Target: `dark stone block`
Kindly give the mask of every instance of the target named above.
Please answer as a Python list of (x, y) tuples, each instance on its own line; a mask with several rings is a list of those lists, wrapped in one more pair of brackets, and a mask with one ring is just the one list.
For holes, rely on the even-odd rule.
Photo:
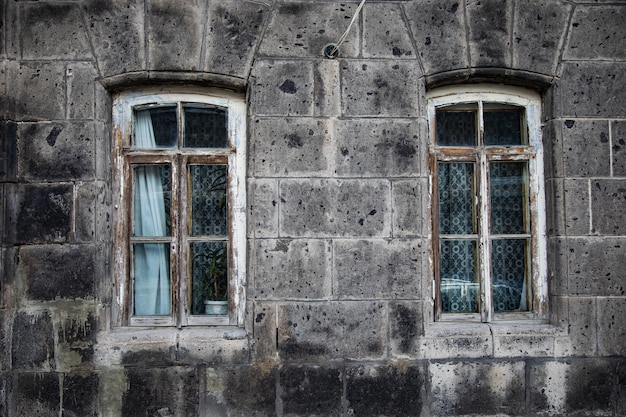
[(64, 184), (60, 185), (47, 185), (19, 185), (5, 188), (7, 203), (7, 212), (6, 225), (10, 226), (5, 231), (9, 242), (20, 243), (67, 242), (71, 231), (72, 199), (72, 186)]
[(620, 296), (624, 296), (626, 289), (626, 240), (622, 239), (582, 238), (578, 239), (570, 238), (568, 242), (568, 253), (569, 291), (571, 295)]
[(603, 356), (618, 356), (622, 357), (626, 356), (626, 319), (626, 304), (623, 297), (626, 288), (626, 284), (622, 288), (622, 297), (606, 298), (601, 298), (597, 300), (598, 308), (597, 335), (598, 355)]
[(349, 409), (356, 416), (362, 417), (391, 416), (399, 417), (420, 415), (424, 405), (423, 399), (425, 391), (425, 373), (420, 366), (410, 365), (405, 367), (385, 366), (374, 366), (362, 365), (347, 370), (347, 378), (346, 397)]
[(565, 176), (575, 177), (604, 176), (609, 176), (610, 172), (610, 156), (609, 127), (608, 122), (604, 121), (576, 120), (566, 120), (562, 126), (563, 138), (563, 155)]
[(16, 416), (59, 417), (61, 408), (61, 402), (59, 376), (55, 373), (19, 373), (16, 377), (17, 381), (13, 389), (13, 398), (16, 411)]
[(0, 181), (15, 181), (17, 174), (18, 161), (17, 142), (17, 123), (9, 121), (4, 122), (0, 122), (0, 142), (1, 146), (0, 159)]
[(97, 318), (90, 313), (85, 320), (78, 318), (66, 318), (58, 332), (58, 337), (59, 343), (71, 351), (77, 352), (80, 356), (83, 362), (88, 362), (92, 359), (94, 351), (94, 345), (96, 341), (95, 335), (97, 330)]
[(567, 413), (579, 413), (583, 412), (592, 413), (596, 415), (610, 415), (612, 407), (614, 386), (614, 368), (609, 361), (598, 359), (591, 360), (573, 361), (568, 368), (567, 382), (565, 388), (566, 395), (565, 400), (565, 405)]
[(510, 26), (511, 14), (506, 0), (483, 0), (478, 2), (466, 2), (469, 33), (469, 41), (470, 65), (477, 67), (510, 67), (510, 35), (509, 30)]
[(54, 245), (43, 245), (41, 246), (30, 246), (22, 247), (20, 251), (20, 269), (24, 272), (27, 285), (27, 293), (30, 299), (39, 300), (53, 300), (57, 298), (64, 298), (69, 299), (80, 298), (89, 299), (94, 297), (94, 247), (85, 245), (78, 246)]
[(584, 5), (577, 7), (573, 16), (569, 42), (564, 54), (566, 59), (579, 60), (595, 59), (616, 60), (626, 60), (626, 49), (624, 45), (626, 41), (626, 27), (623, 23), (626, 19), (626, 7), (622, 5), (608, 5), (600, 7), (596, 5)]
[(292, 366), (281, 369), (280, 376), (280, 384), (282, 388), (282, 398), (285, 415), (304, 415), (337, 416), (341, 415), (341, 402), (343, 386), (340, 370), (323, 366)]
[(97, 411), (98, 391), (98, 387), (99, 381), (98, 374), (94, 373), (84, 375), (76, 374), (65, 374), (63, 381), (63, 417), (96, 417), (99, 415)]
[(198, 377), (194, 369), (180, 367), (158, 368), (142, 368), (128, 367), (125, 371), (127, 376), (128, 386), (127, 392), (123, 393), (121, 415), (126, 416), (142, 416), (153, 417), (174, 415), (179, 416), (193, 416), (198, 415), (198, 402), (199, 388)]
[(613, 121), (611, 124), (611, 141), (613, 160), (613, 175), (618, 176), (626, 176), (626, 121)]
[(57, 120), (65, 118), (65, 66), (65, 62), (43, 62), (23, 61), (13, 67), (9, 67), (8, 78), (12, 80), (14, 88), (9, 88), (7, 92), (9, 103), (8, 110), (13, 113), (16, 120)]
[(591, 195), (593, 219), (593, 232), (603, 235), (626, 235), (626, 224), (624, 221), (624, 212), (626, 205), (626, 179), (600, 179), (591, 182)]
[(393, 353), (408, 355), (414, 354), (417, 350), (419, 339), (424, 333), (423, 324), (424, 320), (421, 309), (421, 304), (417, 303), (403, 302), (395, 302), (390, 304), (389, 320), (390, 322), (390, 342)]
[(25, 312), (18, 312), (13, 320), (12, 343), (11, 348), (13, 369), (28, 369), (55, 368), (54, 353), (54, 337), (52, 319), (48, 313), (42, 313), (35, 316)]
[(228, 370), (224, 378), (224, 398), (229, 410), (229, 415), (245, 417), (260, 416), (276, 416), (276, 384), (277, 372), (271, 361), (253, 366), (246, 366), (238, 367)]

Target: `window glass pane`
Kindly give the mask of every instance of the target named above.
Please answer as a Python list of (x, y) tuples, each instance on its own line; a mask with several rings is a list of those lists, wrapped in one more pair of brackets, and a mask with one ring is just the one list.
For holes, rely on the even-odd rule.
[(517, 234), (527, 232), (528, 226), (525, 221), (527, 192), (527, 177), (525, 173), (526, 162), (492, 162), (490, 164), (491, 234)]
[(193, 104), (187, 104), (183, 106), (185, 123), (184, 146), (194, 148), (202, 147), (209, 148), (223, 148), (227, 147), (227, 113), (225, 109), (213, 106)]
[(160, 236), (169, 236), (171, 232), (171, 171), (169, 165), (162, 164), (158, 165), (132, 165), (133, 184), (132, 195), (133, 199), (132, 228), (132, 235), (137, 237)]
[(484, 137), (485, 145), (497, 145), (501, 146), (512, 145), (522, 145), (523, 141), (521, 125), (522, 123), (522, 110), (485, 111), (483, 115), (484, 127)]
[(442, 297), (442, 311), (455, 313), (478, 312), (477, 298), (479, 295), (479, 285), (475, 268), (476, 264), (476, 242), (473, 240), (441, 240), (440, 247), (441, 299)]
[(476, 145), (476, 111), (463, 111), (437, 110), (436, 115), (436, 144), (442, 146), (472, 146)]
[(131, 144), (133, 148), (169, 148), (177, 146), (177, 139), (178, 135), (176, 111), (176, 106), (165, 106), (136, 110), (135, 113), (135, 130)]
[(439, 162), (438, 167), (439, 216), (440, 234), (473, 234), (475, 230), (473, 195), (473, 172), (474, 168), (473, 163), (445, 163)]
[(132, 263), (133, 293), (133, 315), (138, 316), (171, 315), (171, 292), (169, 262), (169, 243), (134, 243), (132, 246)]
[(226, 242), (216, 241), (208, 242), (193, 242), (190, 246), (190, 252), (192, 259), (190, 263), (191, 267), (192, 285), (192, 314), (197, 315), (221, 315), (228, 314), (228, 252)]
[(191, 210), (190, 235), (195, 236), (228, 236), (227, 221), (227, 165), (189, 165), (189, 171)]
[(526, 261), (527, 239), (496, 239), (491, 241), (492, 282), (494, 311), (500, 312), (520, 310), (524, 311), (528, 310), (527, 301), (527, 266)]

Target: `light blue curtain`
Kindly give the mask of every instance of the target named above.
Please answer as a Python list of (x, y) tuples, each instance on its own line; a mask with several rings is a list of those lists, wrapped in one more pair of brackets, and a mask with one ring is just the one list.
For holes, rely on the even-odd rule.
[[(135, 243), (134, 248), (134, 276), (135, 280), (134, 297), (134, 315), (171, 315), (171, 296), (169, 270), (169, 244), (159, 243)], [(135, 166), (134, 223), (134, 237), (154, 237), (167, 235), (164, 193), (161, 178), (161, 167), (146, 165)], [(151, 118), (149, 110), (136, 112), (135, 141), (134, 147), (139, 148), (156, 148), (156, 143)]]

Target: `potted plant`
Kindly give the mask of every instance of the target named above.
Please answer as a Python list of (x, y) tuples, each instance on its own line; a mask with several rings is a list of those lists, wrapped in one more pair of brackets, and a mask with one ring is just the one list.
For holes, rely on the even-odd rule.
[(205, 314), (210, 315), (228, 315), (228, 294), (227, 271), (227, 256), (226, 245), (219, 243), (217, 245), (213, 244), (206, 245), (201, 254), (204, 261), (202, 265), (203, 271), (200, 286), (205, 309)]

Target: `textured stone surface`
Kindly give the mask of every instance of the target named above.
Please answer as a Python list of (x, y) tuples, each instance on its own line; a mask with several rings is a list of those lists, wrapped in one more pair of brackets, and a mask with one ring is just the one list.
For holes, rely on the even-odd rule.
[(613, 158), (612, 163), (613, 171), (613, 175), (622, 177), (626, 176), (626, 122), (622, 121), (613, 121), (611, 124), (611, 147)]
[(600, 239), (596, 238), (584, 239), (568, 239), (569, 275), (569, 290), (572, 295), (609, 295), (624, 296), (626, 285), (626, 242), (622, 239)]
[(309, 64), (300, 62), (261, 60), (255, 62), (253, 74), (255, 78), (251, 99), (251, 109), (258, 115), (278, 115), (282, 116), (301, 115), (305, 116), (313, 114), (313, 67)]
[(389, 326), (390, 352), (391, 356), (404, 356), (415, 357), (417, 352), (419, 342), (424, 333), (423, 324), (424, 318), (422, 312), (422, 305), (418, 302), (398, 301), (389, 304)]
[[(623, 299), (615, 298), (608, 298), (604, 299), (598, 299), (598, 344), (599, 354), (603, 356), (624, 356), (626, 353), (626, 346), (623, 341), (626, 340), (626, 322), (622, 319), (626, 313), (626, 304)], [(625, 284), (621, 289), (621, 295), (623, 296), (626, 288)]]
[(568, 235), (589, 235), (591, 226), (590, 223), (590, 184), (588, 179), (564, 179), (565, 199), (565, 227)]
[(303, 366), (288, 366), (281, 369), (279, 377), (282, 390), (281, 398), (283, 405), (284, 416), (299, 416), (304, 414), (311, 415), (312, 409), (315, 416), (341, 416), (341, 404), (343, 387), (341, 377), (341, 370), (337, 368)]
[(624, 205), (626, 201), (626, 180), (622, 179), (600, 179), (591, 181), (591, 197), (593, 217), (593, 232), (605, 235), (626, 235), (626, 226), (623, 221), (624, 209)]
[(418, 180), (399, 180), (392, 183), (392, 196), (394, 209), (393, 214), (393, 235), (396, 237), (414, 237), (422, 234), (423, 220), (426, 216), (423, 215), (422, 209), (422, 190), (426, 189)]
[(626, 51), (623, 46), (626, 41), (626, 29), (622, 23), (626, 17), (626, 6), (622, 5), (595, 7), (586, 5), (577, 7), (572, 18), (571, 33), (568, 45), (565, 51), (565, 58), (574, 60), (591, 59), (626, 60)]
[(84, 374), (78, 373), (76, 374), (65, 374), (63, 380), (63, 387), (62, 391), (63, 397), (63, 415), (69, 417), (93, 416), (97, 415), (98, 411), (97, 397), (99, 382), (98, 373), (88, 373)]
[(610, 158), (609, 127), (607, 121), (577, 120), (566, 120), (563, 124), (563, 152), (565, 175), (578, 177), (601, 176), (608, 176), (610, 172)]
[(47, 372), (40, 373), (24, 373), (16, 374), (15, 378), (13, 395), (14, 399), (15, 415), (23, 416), (56, 417), (60, 415), (61, 403), (59, 375), (55, 373)]
[(510, 65), (511, 60), (510, 47), (510, 22), (513, 14), (509, 2), (502, 0), (482, 0), (484, 1), (466, 3), (466, 14), (468, 21), (468, 40), (470, 65), (475, 67), (488, 66), (498, 66), (505, 67)]
[(48, 313), (36, 314), (36, 315), (23, 312), (17, 313), (13, 321), (12, 336), (12, 362), (13, 369), (28, 370), (44, 370), (54, 368), (55, 364), (55, 356), (54, 339), (52, 319)]
[(248, 231), (253, 233), (255, 237), (261, 238), (266, 237), (276, 237), (278, 234), (278, 202), (279, 202), (277, 181), (271, 180), (256, 180), (250, 183), (248, 190), (248, 201), (250, 205), (250, 214), (248, 224)]
[[(8, 109), (11, 116), (18, 120), (40, 120), (63, 119), (65, 115), (65, 65), (61, 62), (23, 62), (8, 67), (8, 79), (11, 80), (8, 85)], [(61, 99), (49, 100), (54, 97)]]
[(386, 58), (390, 59), (401, 58), (416, 59), (416, 54), (410, 38), (409, 33), (405, 24), (401, 7), (396, 4), (367, 4), (363, 9), (363, 56), (367, 58)]

